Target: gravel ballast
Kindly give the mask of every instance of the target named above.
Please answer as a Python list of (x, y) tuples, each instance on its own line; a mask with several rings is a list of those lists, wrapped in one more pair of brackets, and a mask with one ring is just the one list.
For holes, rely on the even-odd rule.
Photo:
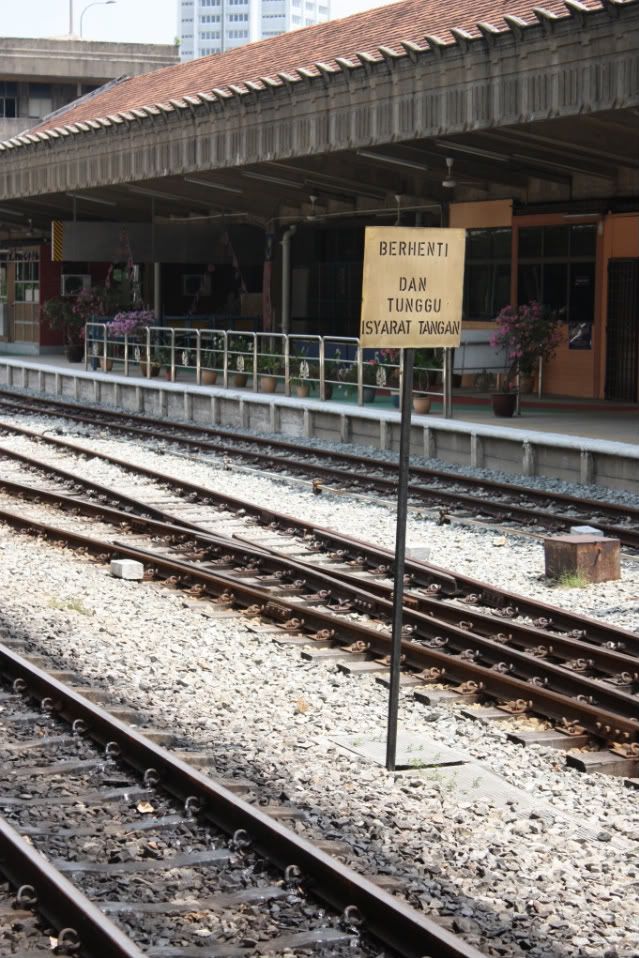
[[(208, 606), (158, 586), (111, 579), (108, 568), (73, 556), (70, 552), (0, 528), (0, 587), (3, 597), (1, 624), (6, 633), (27, 636), (38, 649), (112, 692), (115, 698), (149, 712), (154, 725), (167, 728), (213, 755), (218, 773), (246, 775), (264, 787), (263, 801), (285, 801), (307, 811), (309, 834), (346, 841), (356, 850), (355, 865), (368, 873), (386, 872), (403, 878), (407, 900), (492, 955), (631, 957), (639, 951), (638, 887), (639, 795), (618, 780), (566, 770), (562, 754), (535, 747), (524, 749), (507, 742), (503, 729), (474, 723), (448, 707), (426, 708), (402, 693), (401, 726), (405, 731), (458, 749), (538, 802), (544, 813), (461, 792), (429, 770), (416, 767), (395, 776), (336, 747), (335, 740), (349, 735), (363, 739), (384, 737), (387, 692), (370, 677), (349, 678), (330, 665), (305, 664), (297, 652), (251, 631), (241, 618), (213, 618)], [(622, 581), (580, 589), (552, 589), (543, 579), (543, 548), (519, 536), (496, 536), (495, 532), (438, 525), (412, 514), (409, 523), (409, 546), (428, 548), (433, 562), (635, 630), (639, 620), (639, 566), (625, 562)], [(314, 496), (302, 486), (150, 452), (134, 443), (93, 435), (91, 446), (317, 522), (389, 547), (394, 543), (393, 508), (362, 503), (352, 497)], [(77, 465), (83, 475), (118, 482), (117, 470), (96, 459)], [(20, 421), (34, 428), (51, 428), (51, 422), (34, 416)]]

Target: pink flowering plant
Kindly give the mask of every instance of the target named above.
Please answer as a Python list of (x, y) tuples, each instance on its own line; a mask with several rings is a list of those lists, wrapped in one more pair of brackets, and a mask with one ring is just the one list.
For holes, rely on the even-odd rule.
[(562, 339), (561, 325), (562, 321), (561, 311), (553, 311), (533, 299), (526, 304), (515, 307), (507, 306), (502, 309), (497, 318), (497, 327), (490, 340), (492, 346), (502, 351), (508, 363), (508, 370), (506, 380), (506, 392), (514, 388), (517, 375), (532, 375), (540, 359), (545, 362), (553, 357)]
[(147, 327), (152, 325), (155, 319), (154, 311), (143, 309), (118, 312), (111, 321), (107, 324), (109, 336), (122, 336), (131, 335), (139, 332)]

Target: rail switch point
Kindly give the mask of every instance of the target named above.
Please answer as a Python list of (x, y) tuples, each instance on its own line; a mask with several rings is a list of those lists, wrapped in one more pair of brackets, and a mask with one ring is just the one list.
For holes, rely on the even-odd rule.
[(115, 559), (111, 561), (110, 568), (112, 576), (127, 580), (138, 581), (142, 581), (144, 576), (144, 567), (142, 563), (131, 559)]

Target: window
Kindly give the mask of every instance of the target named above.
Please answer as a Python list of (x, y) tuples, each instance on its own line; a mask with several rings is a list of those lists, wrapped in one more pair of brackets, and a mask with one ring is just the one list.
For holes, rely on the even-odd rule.
[(596, 224), (576, 224), (544, 227), (527, 227), (519, 230), (518, 297), (520, 305), (534, 299), (553, 309), (565, 311), (565, 319), (571, 323), (591, 324), (594, 319), (594, 291), (596, 244)]
[(239, 39), (248, 38), (248, 30), (229, 30), (227, 34), (229, 39)]
[(15, 292), (15, 301), (18, 303), (39, 303), (39, 260), (17, 260), (16, 265)]
[(229, 22), (248, 22), (248, 14), (231, 14), (227, 17)]
[(51, 88), (50, 84), (29, 84), (28, 116), (37, 118), (45, 116), (52, 111), (53, 107)]
[(472, 229), (467, 231), (466, 252), (466, 265), (464, 279), (464, 295), (463, 318), (471, 321), (487, 321), (494, 320), (502, 308), (510, 303), (511, 263), (511, 228), (497, 228), (495, 229)]
[(0, 117), (5, 118), (13, 118), (17, 117), (17, 84), (10, 82), (0, 82)]

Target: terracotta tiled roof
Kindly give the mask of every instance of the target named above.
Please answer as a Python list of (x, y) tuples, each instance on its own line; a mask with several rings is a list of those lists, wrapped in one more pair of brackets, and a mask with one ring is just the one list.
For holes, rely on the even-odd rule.
[[(601, 0), (546, 0), (543, 7), (534, 7), (526, 0), (404, 0), (389, 5), (278, 36), (219, 54), (162, 69), (113, 84), (107, 89), (68, 107), (26, 134), (0, 145), (0, 149), (40, 142), (42, 132), (53, 131), (52, 136), (79, 132), (117, 124), (227, 96), (232, 96), (317, 76), (321, 73), (359, 67), (365, 63), (414, 53), (414, 44), (420, 49), (454, 44), (494, 32), (505, 32), (546, 19), (561, 18), (603, 8)], [(620, 0), (605, 0), (621, 5)]]

